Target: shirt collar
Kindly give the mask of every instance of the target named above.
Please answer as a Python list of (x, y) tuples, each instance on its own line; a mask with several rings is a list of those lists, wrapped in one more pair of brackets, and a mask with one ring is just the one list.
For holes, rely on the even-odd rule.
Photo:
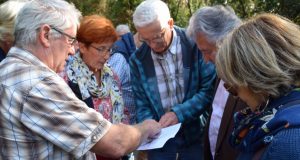
[(172, 30), (173, 34), (173, 38), (168, 50), (168, 52), (169, 52), (174, 55), (176, 55), (177, 51), (177, 45), (179, 40), (179, 36), (178, 38), (176, 31), (174, 29)]
[(50, 68), (44, 63), (33, 54), (30, 52), (24, 49), (23, 49), (16, 47), (12, 47), (9, 51), (7, 55), (8, 56), (14, 56), (18, 58), (28, 62), (29, 63), (30, 63), (35, 66), (40, 66), (44, 68), (48, 68), (46, 69), (49, 70), (54, 73), (57, 73)]

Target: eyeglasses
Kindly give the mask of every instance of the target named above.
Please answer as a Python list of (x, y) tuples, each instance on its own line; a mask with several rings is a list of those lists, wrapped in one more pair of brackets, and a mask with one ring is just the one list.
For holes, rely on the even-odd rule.
[(68, 44), (73, 45), (74, 45), (76, 41), (76, 37), (74, 37), (57, 28), (52, 26), (50, 26), (50, 28), (63, 35), (67, 37), (68, 37)]
[(152, 42), (156, 43), (160, 43), (164, 41), (164, 37), (166, 32), (166, 28), (163, 28), (161, 32), (161, 33), (158, 34), (154, 36), (151, 40), (142, 38), (140, 35), (141, 34), (138, 34), (139, 38), (139, 40), (142, 42), (146, 42), (144, 43), (150, 44)]
[(223, 87), (224, 85), (224, 87), (232, 96), (237, 97), (238, 96), (237, 89), (233, 86), (230, 85), (226, 83), (224, 83)]
[(113, 50), (113, 48), (112, 47), (106, 48), (108, 47), (102, 47), (104, 46), (97, 48), (99, 47), (96, 47), (92, 45), (89, 46), (95, 49), (101, 54), (107, 53), (112, 54)]

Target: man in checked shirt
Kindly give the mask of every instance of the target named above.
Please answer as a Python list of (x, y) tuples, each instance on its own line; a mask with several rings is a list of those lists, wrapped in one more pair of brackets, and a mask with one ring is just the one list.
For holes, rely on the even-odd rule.
[(132, 152), (141, 143), (156, 136), (160, 131), (160, 124), (153, 120), (149, 120), (137, 125), (131, 126), (122, 124), (114, 125), (103, 118), (101, 114), (86, 106), (86, 104), (78, 99), (61, 77), (55, 73), (63, 70), (68, 56), (74, 54), (74, 45), (76, 42), (76, 34), (79, 22), (80, 13), (74, 6), (63, 0), (33, 0), (25, 5), (21, 10), (17, 16), (14, 34), (15, 36), (15, 45), (9, 52), (6, 59), (0, 63), (0, 153), (1, 159), (95, 159), (95, 153), (108, 157), (117, 158), (125, 154)]
[(177, 159), (200, 160), (203, 155), (202, 139), (202, 135), (206, 120), (208, 116), (209, 105), (212, 101), (213, 83), (216, 76), (213, 64), (209, 63), (205, 63), (202, 53), (198, 50), (196, 45), (186, 34), (185, 29), (175, 26), (167, 4), (160, 0), (145, 0), (136, 9), (133, 15), (133, 22), (138, 33), (140, 41), (144, 42), (135, 53), (131, 56), (130, 63), (131, 78), (133, 91), (135, 95), (136, 112), (137, 114), (136, 118), (138, 122), (142, 122), (148, 119), (154, 119), (160, 123), (162, 127), (167, 127), (178, 123), (182, 123), (182, 127), (175, 137), (167, 142), (163, 148), (150, 150), (148, 152), (148, 160), (173, 160)]

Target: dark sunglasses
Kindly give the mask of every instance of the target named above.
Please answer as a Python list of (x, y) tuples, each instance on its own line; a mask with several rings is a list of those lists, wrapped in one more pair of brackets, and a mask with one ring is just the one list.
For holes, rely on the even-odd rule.
[(237, 97), (238, 95), (237, 91), (235, 87), (230, 85), (226, 83), (224, 83), (223, 87), (224, 85), (224, 87), (232, 96)]

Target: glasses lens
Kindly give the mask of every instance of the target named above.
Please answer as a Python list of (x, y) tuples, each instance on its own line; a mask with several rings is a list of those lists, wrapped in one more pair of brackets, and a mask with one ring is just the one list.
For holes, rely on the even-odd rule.
[(74, 45), (76, 41), (76, 39), (72, 39), (70, 38), (69, 37), (68, 42), (70, 45)]
[(99, 48), (92, 45), (90, 45), (91, 47), (97, 50), (100, 54), (104, 54), (107, 53), (112, 54), (113, 50), (114, 49), (110, 47), (110, 48), (103, 47), (99, 47)]
[(160, 43), (164, 41), (164, 37), (166, 30), (167, 29), (163, 28), (162, 31), (151, 39), (145, 39), (140, 36), (140, 34), (138, 35), (139, 41), (144, 42), (148, 44), (152, 43), (150, 42), (155, 43)]

